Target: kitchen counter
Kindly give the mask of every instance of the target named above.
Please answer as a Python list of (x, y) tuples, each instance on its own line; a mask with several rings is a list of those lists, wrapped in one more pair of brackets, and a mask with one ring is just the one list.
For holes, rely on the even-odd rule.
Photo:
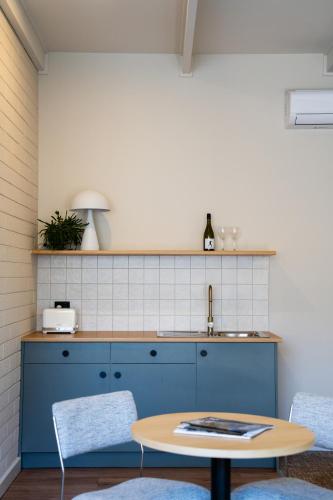
[(112, 342), (159, 342), (164, 343), (168, 342), (177, 343), (203, 343), (266, 343), (277, 343), (282, 342), (282, 338), (270, 332), (266, 332), (270, 335), (268, 338), (233, 338), (211, 337), (175, 337), (177, 338), (157, 337), (156, 331), (79, 331), (74, 334), (44, 334), (39, 331), (35, 331), (21, 338), (23, 342)]

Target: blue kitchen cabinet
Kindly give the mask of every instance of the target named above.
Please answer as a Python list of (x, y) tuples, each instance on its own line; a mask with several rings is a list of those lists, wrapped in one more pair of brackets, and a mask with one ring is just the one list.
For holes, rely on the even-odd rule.
[(110, 392), (110, 364), (25, 364), (23, 374), (23, 385), (22, 398), (23, 402), (22, 421), (22, 439), (21, 444), (22, 452), (56, 452), (57, 450), (54, 432), (51, 407), (54, 402), (85, 396)]
[(276, 362), (275, 343), (239, 343), (197, 343), (197, 411), (212, 411), (246, 413), (276, 417)]

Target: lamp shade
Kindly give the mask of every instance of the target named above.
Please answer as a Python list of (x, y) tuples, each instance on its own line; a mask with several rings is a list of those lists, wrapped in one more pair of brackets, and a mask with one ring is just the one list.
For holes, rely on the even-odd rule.
[(89, 190), (85, 190), (77, 194), (74, 198), (72, 202), (71, 210), (78, 210), (91, 209), (95, 210), (108, 211), (110, 210), (108, 202), (104, 195), (96, 191)]

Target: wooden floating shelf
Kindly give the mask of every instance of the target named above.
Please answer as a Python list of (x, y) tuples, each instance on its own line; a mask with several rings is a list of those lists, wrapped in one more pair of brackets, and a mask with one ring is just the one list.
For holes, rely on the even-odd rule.
[(126, 250), (100, 250), (96, 251), (74, 250), (51, 250), (37, 249), (32, 251), (32, 254), (37, 255), (80, 255), (84, 256), (91, 255), (103, 256), (112, 255), (153, 255), (160, 256), (173, 255), (177, 256), (182, 255), (194, 256), (203, 255), (211, 256), (215, 255), (222, 256), (271, 256), (276, 255), (276, 250), (220, 250), (214, 251), (192, 250), (140, 250), (136, 249)]

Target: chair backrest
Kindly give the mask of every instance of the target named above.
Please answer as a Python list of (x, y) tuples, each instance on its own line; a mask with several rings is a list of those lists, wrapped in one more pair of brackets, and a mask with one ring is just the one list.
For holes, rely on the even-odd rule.
[(132, 393), (128, 391), (120, 391), (100, 395), (85, 397), (54, 403), (52, 406), (52, 410), (59, 442), (60, 454), (64, 459), (69, 457), (96, 450), (106, 447), (131, 441), (131, 424), (137, 420), (137, 411)]
[(290, 417), (290, 421), (306, 426), (313, 431), (316, 437), (315, 445), (329, 450), (333, 450), (333, 398), (314, 395), (300, 392), (295, 395), (293, 401)]

